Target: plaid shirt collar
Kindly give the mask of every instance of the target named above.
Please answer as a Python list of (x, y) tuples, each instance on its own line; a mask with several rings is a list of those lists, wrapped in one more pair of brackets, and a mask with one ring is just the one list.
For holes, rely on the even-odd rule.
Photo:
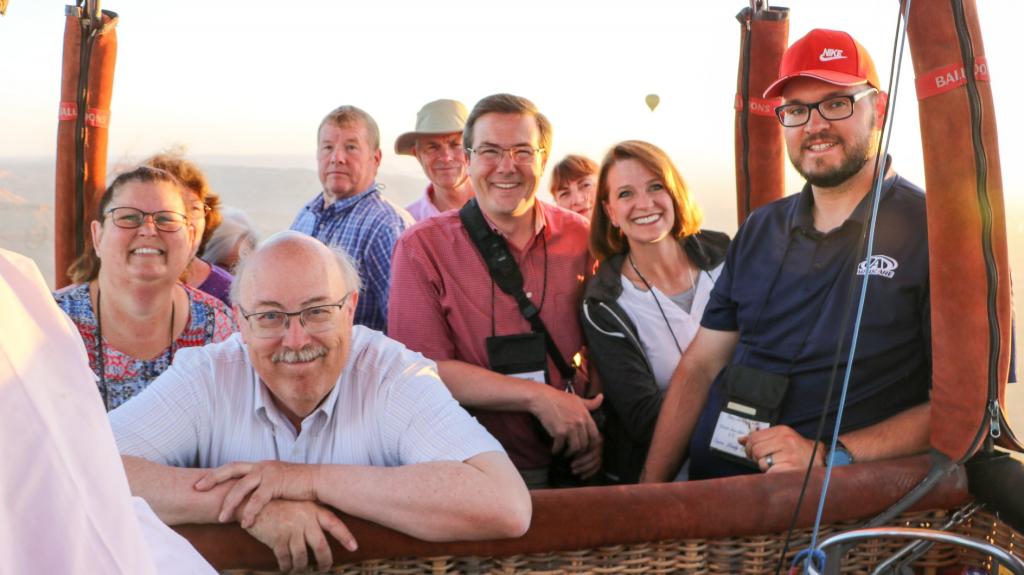
[(323, 192), (314, 198), (306, 205), (306, 209), (318, 216), (327, 213), (335, 214), (346, 211), (363, 199), (373, 194), (379, 194), (377, 183), (374, 181), (367, 190), (347, 197), (336, 200), (329, 205), (326, 202), (326, 191)]

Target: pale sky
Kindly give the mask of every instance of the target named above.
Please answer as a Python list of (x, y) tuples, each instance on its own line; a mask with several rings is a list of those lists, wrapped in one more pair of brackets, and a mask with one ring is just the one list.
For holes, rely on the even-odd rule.
[[(382, 129), (383, 171), (420, 176), (415, 159), (392, 154), (395, 137), (413, 128), (417, 109), (436, 98), (457, 98), (470, 106), (483, 95), (506, 91), (531, 98), (554, 123), (553, 162), (568, 153), (582, 153), (599, 160), (609, 145), (624, 139), (646, 139), (664, 148), (674, 159), (700, 204), (723, 206), (706, 224), (727, 231), (735, 230), (734, 210), (733, 108), (741, 28), (735, 18), (747, 0), (559, 0), (394, 2), (385, 0), (273, 2), (107, 0), (102, 6), (121, 15), (110, 133), (110, 160), (142, 157), (173, 145), (184, 145), (191, 155), (292, 156), (289, 166), (315, 169), (315, 129), (323, 115), (339, 104), (356, 104), (373, 115)], [(6, 18), (0, 18), (0, 172), (5, 158), (54, 155), (65, 4), (72, 0), (11, 0)], [(1004, 185), (1011, 233), (1024, 234), (1024, 76), (1018, 61), (1020, 0), (977, 0), (998, 120)], [(883, 84), (888, 84), (898, 0), (789, 0), (791, 42), (817, 26), (850, 31), (873, 55)], [(924, 187), (912, 62), (905, 54), (891, 150), (897, 171)], [(652, 113), (643, 103), (647, 93), (658, 93), (662, 104)], [(801, 180), (791, 169), (786, 177), (789, 191), (798, 190)], [(1024, 254), (1010, 254), (1014, 270), (1024, 269)]]
[[(371, 113), (381, 126), (385, 170), (418, 175), (416, 160), (392, 154), (394, 138), (413, 127), (415, 113), (424, 102), (441, 97), (460, 99), (470, 106), (483, 95), (506, 90), (532, 99), (554, 122), (554, 161), (573, 151), (599, 159), (610, 143), (627, 138), (648, 139), (669, 151), (699, 198), (733, 196), (733, 109), (740, 30), (735, 15), (748, 1), (520, 1), (512, 3), (484, 3), (467, 0), (435, 2), (244, 2), (109, 0), (102, 6), (121, 15), (110, 134), (110, 159), (142, 156), (178, 143), (197, 155), (294, 155), (297, 166), (314, 168), (315, 128), (325, 112), (342, 103), (356, 104)], [(55, 139), (65, 1), (13, 0), (0, 26), (0, 156), (52, 156)], [(1024, 198), (1024, 168), (1018, 160), (1024, 150), (1024, 106), (1013, 105), (1023, 91), (1014, 26), (1020, 7), (1019, 0), (978, 1), (998, 118), (1005, 188), (1009, 198)], [(894, 0), (827, 1), (791, 0), (790, 41), (816, 26), (848, 30), (873, 54), (883, 85), (888, 81), (898, 2)], [(898, 171), (924, 186), (911, 59), (907, 53), (897, 103), (892, 150)], [(652, 113), (643, 97), (657, 92), (662, 104)], [(791, 191), (801, 184), (792, 171), (787, 182)]]

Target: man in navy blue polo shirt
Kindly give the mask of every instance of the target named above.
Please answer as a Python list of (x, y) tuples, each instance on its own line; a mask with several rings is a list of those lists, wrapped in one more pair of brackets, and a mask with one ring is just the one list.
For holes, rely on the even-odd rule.
[[(663, 481), (673, 478), (688, 450), (691, 479), (805, 468), (811, 457), (821, 410), (828, 410), (827, 430), (832, 430), (853, 329), (852, 318), (864, 273), (869, 275), (868, 291), (835, 460), (840, 463), (881, 459), (924, 451), (928, 444), (930, 361), (928, 259), (924, 192), (891, 171), (888, 158), (876, 157), (887, 94), (882, 92), (870, 55), (847, 33), (818, 29), (797, 41), (784, 53), (778, 80), (767, 89), (764, 98), (782, 97), (783, 104), (775, 110), (784, 127), (790, 161), (807, 181), (803, 191), (754, 211), (738, 232), (705, 312), (700, 331), (681, 361), (665, 397), (642, 480)], [(874, 247), (869, 261), (859, 240), (869, 222), (873, 177), (878, 160), (886, 163)], [(840, 352), (835, 393), (826, 407), (825, 398), (838, 348)], [(814, 464), (823, 465), (827, 454), (820, 444)]]

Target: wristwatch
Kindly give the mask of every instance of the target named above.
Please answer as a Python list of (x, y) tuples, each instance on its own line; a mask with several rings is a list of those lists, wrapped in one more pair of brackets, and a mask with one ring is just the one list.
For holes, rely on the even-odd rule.
[(850, 452), (841, 441), (837, 440), (835, 445), (835, 449), (830, 454), (833, 462), (833, 466), (842, 466), (854, 463), (854, 458)]

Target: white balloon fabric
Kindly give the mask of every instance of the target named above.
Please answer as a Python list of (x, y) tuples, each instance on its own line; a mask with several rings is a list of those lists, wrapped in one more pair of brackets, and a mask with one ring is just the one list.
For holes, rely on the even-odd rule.
[(66, 315), (57, 307), (34, 261), (0, 248), (0, 358), (0, 538), (5, 552), (0, 553), (0, 573), (125, 574), (216, 573), (186, 541), (158, 521), (144, 501), (131, 498), (128, 483), (79, 333)]

